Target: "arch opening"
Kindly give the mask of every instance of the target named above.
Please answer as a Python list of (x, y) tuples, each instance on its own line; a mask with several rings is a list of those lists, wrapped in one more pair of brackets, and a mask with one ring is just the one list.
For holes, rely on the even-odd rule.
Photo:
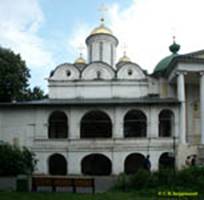
[(81, 138), (108, 138), (112, 137), (112, 125), (111, 121), (109, 117), (106, 113), (99, 111), (93, 111), (86, 114), (85, 114), (81, 121), (81, 129), (80, 134), (81, 132)]
[(85, 175), (96, 175), (100, 176), (105, 175), (111, 175), (112, 169), (112, 164), (110, 160), (110, 159), (105, 156), (101, 154), (92, 154), (90, 155), (89, 155), (84, 158), (83, 159), (81, 163), (82, 173)]
[(49, 131), (48, 136), (50, 138), (67, 138), (68, 136), (68, 124), (67, 120), (68, 121), (67, 117), (65, 113), (60, 111), (56, 111), (52, 113), (49, 118), (49, 124), (48, 133)]
[(144, 162), (145, 158), (142, 154), (138, 153), (135, 153), (131, 154), (128, 156), (127, 157), (125, 160), (125, 173), (128, 174), (134, 174), (140, 169), (144, 169)]
[(59, 154), (53, 154), (55, 155), (51, 155), (49, 159), (49, 165), (48, 163), (49, 173), (51, 175), (66, 175), (67, 173), (67, 162), (64, 156)]
[(166, 152), (162, 154), (159, 159), (159, 167), (160, 171), (162, 169), (174, 169), (175, 165), (175, 158), (173, 154), (174, 153)]
[(147, 127), (147, 120), (146, 116), (142, 111), (138, 110), (132, 110), (127, 113), (124, 118), (124, 137), (146, 137)]

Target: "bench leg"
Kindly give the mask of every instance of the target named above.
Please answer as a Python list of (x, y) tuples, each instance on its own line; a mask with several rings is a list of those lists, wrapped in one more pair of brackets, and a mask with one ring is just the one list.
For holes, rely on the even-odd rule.
[(54, 186), (52, 186), (52, 192), (56, 192), (56, 187)]
[(74, 184), (72, 188), (73, 193), (76, 193), (76, 186)]
[(32, 192), (37, 192), (37, 187), (35, 183), (35, 180), (32, 180)]
[(95, 194), (95, 180), (93, 178), (92, 183), (92, 193)]

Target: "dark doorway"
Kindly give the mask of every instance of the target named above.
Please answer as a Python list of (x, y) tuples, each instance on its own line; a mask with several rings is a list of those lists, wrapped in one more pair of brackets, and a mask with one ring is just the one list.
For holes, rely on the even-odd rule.
[(67, 163), (65, 158), (63, 158), (65, 157), (59, 154), (55, 154), (51, 156), (50, 155), (49, 162), (49, 174), (54, 175), (66, 175), (67, 173)]
[(167, 152), (165, 153), (164, 153), (160, 156), (159, 161), (159, 169), (174, 169), (175, 165), (175, 159), (173, 153)]
[(67, 138), (68, 136), (68, 126), (67, 121), (68, 121), (67, 117), (65, 113), (60, 111), (56, 111), (54, 112), (50, 115), (49, 122), (49, 130), (48, 137), (51, 138)]
[(82, 173), (85, 175), (100, 175), (98, 176), (105, 175), (110, 175), (112, 170), (112, 164), (110, 160), (106, 156), (99, 154), (91, 154), (93, 155), (89, 155), (84, 158), (83, 159), (81, 165), (82, 169)]
[(112, 137), (112, 125), (111, 121), (109, 117), (106, 113), (99, 111), (93, 111), (86, 114), (85, 114), (81, 121), (81, 138), (107, 138)]
[(124, 118), (124, 137), (146, 137), (147, 125), (147, 120), (145, 115), (142, 111), (136, 110), (132, 110), (127, 113)]
[(160, 112), (159, 117), (159, 137), (168, 137), (172, 136), (173, 122), (174, 116), (172, 111), (168, 110), (164, 110)]
[(136, 153), (132, 153), (134, 154), (130, 154), (129, 157), (128, 155), (125, 161), (125, 173), (128, 174), (132, 174), (136, 173), (139, 169), (143, 169), (144, 164), (144, 160), (145, 158), (142, 154)]

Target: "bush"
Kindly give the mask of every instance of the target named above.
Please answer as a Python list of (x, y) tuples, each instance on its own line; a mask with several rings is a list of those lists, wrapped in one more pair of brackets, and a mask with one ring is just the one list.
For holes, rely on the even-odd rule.
[(136, 172), (138, 173), (135, 173), (135, 174), (131, 176), (130, 181), (130, 187), (135, 189), (139, 189), (138, 190), (146, 188), (150, 179), (151, 179), (151, 175), (150, 172), (146, 171), (148, 170), (143, 170), (141, 169)]
[(153, 189), (156, 191), (158, 191), (162, 189), (164, 190), (185, 191), (194, 191), (203, 192), (204, 184), (204, 167), (193, 167), (189, 168), (174, 172), (173, 170), (169, 169), (163, 169), (156, 172), (150, 173), (147, 171), (143, 170), (139, 170), (136, 174), (130, 175), (122, 174), (118, 177), (118, 181), (117, 182), (116, 187), (122, 189), (126, 189), (143, 190), (147, 190)]
[(28, 192), (29, 190), (29, 181), (27, 176), (19, 176), (18, 178), (17, 176), (16, 185), (16, 191), (21, 192)]
[(176, 181), (176, 185), (185, 187), (186, 188), (190, 188), (199, 191), (204, 188), (204, 167), (190, 167), (177, 172), (176, 178), (175, 183)]
[(128, 174), (123, 173), (119, 174), (119, 175), (117, 179), (117, 183), (116, 181), (115, 188), (116, 188), (120, 189), (125, 190), (129, 187), (130, 187), (130, 176), (126, 175)]
[(37, 162), (37, 161), (35, 158), (35, 154), (28, 150), (26, 147), (20, 148), (19, 147), (14, 145), (13, 147), (12, 145), (5, 143), (7, 144), (4, 144), (0, 145), (0, 176), (15, 176), (19, 174), (30, 174), (32, 173)]

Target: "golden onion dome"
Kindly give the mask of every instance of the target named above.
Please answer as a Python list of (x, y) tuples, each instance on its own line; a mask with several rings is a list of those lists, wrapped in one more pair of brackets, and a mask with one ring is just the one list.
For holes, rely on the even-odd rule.
[(102, 17), (100, 26), (95, 28), (91, 33), (90, 35), (101, 34), (106, 34), (113, 35), (112, 31), (104, 25), (104, 20)]
[(80, 57), (75, 60), (74, 64), (86, 64), (86, 61), (82, 56), (81, 54)]
[(101, 25), (93, 30), (90, 35), (101, 34), (107, 34), (112, 35), (113, 34), (111, 30), (103, 25), (102, 23)]
[(130, 58), (126, 55), (126, 52), (124, 52), (124, 54), (119, 60), (119, 62), (131, 62)]

